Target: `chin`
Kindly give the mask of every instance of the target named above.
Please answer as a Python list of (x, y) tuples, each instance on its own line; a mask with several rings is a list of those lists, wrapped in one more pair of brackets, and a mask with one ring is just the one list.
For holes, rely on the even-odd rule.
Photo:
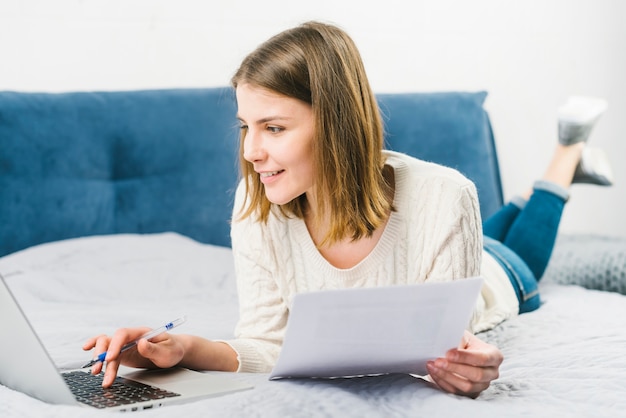
[(281, 205), (285, 204), (292, 200), (293, 199), (288, 199), (284, 197), (281, 197), (269, 195), (266, 194), (266, 197), (272, 204)]
[(266, 198), (273, 204), (279, 205), (283, 205), (288, 203), (295, 199), (298, 196), (293, 196), (289, 195), (289, 196), (282, 195), (278, 196), (273, 194), (267, 194), (266, 192)]

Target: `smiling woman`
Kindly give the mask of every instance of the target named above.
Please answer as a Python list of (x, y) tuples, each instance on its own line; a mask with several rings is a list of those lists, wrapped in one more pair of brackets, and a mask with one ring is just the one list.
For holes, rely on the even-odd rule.
[(314, 119), (311, 105), (297, 99), (286, 97), (250, 84), (241, 84), (237, 88), (238, 117), (242, 124), (242, 143), (243, 157), (259, 175), (259, 180), (263, 184), (266, 198), (273, 204), (283, 205), (306, 193), (311, 197), (313, 182), (313, 156)]
[[(189, 335), (168, 336), (157, 343), (142, 341), (131, 355), (115, 355), (124, 344), (142, 334), (141, 329), (122, 329), (112, 337), (92, 338), (83, 348), (111, 352), (104, 382), (109, 385), (120, 364), (166, 367), (180, 365), (195, 369), (267, 372), (274, 366), (281, 349), (293, 298), (298, 293), (329, 289), (383, 286), (461, 280), (480, 275), (485, 279), (469, 328), (474, 332), (489, 330), (517, 314), (537, 309), (540, 305), (537, 281), (542, 277), (553, 248), (563, 207), (568, 200), (570, 184), (579, 180), (606, 185), (607, 161), (586, 146), (588, 134), (606, 107), (602, 100), (580, 99), (573, 112), (569, 103), (560, 111), (563, 131), (545, 175), (532, 189), (500, 209), (484, 222), (485, 241), (476, 186), (457, 170), (384, 149), (383, 122), (358, 51), (350, 37), (338, 27), (310, 21), (272, 37), (245, 58), (233, 78), (241, 127), (240, 160), (242, 177), (236, 193), (231, 230), (240, 312), (234, 340), (212, 341)], [(446, 392), (476, 397), (498, 377), (503, 356), (499, 349), (467, 331), (457, 347), (427, 362), (427, 369), (435, 385)]]
[[(392, 205), (391, 183), (383, 175), (384, 157), (381, 153), (383, 145), (383, 127), (375, 97), (370, 87), (359, 52), (351, 38), (343, 31), (329, 25), (311, 23), (292, 30), (285, 31), (268, 40), (246, 57), (232, 79), (233, 86), (239, 91), (239, 85), (249, 84), (286, 98), (294, 99), (311, 107), (314, 127), (311, 153), (315, 174), (314, 188), (306, 197), (316, 198), (313, 203), (302, 196), (280, 205), (280, 210), (285, 214), (300, 217), (308, 216), (312, 222), (325, 226), (320, 243), (332, 243), (348, 237), (356, 240), (369, 236), (386, 221)], [(250, 215), (256, 206), (259, 210), (259, 220), (266, 221), (271, 207), (259, 178), (252, 175), (256, 167), (242, 155), (242, 173), (251, 198), (250, 205), (243, 213), (243, 217)], [(239, 110), (247, 104), (238, 102)]]

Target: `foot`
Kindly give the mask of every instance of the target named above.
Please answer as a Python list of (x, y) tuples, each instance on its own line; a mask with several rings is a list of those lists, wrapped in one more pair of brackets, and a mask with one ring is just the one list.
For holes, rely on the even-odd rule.
[(569, 145), (580, 142), (586, 142), (591, 131), (595, 123), (606, 110), (608, 106), (606, 100), (599, 98), (576, 96), (571, 96), (565, 104), (558, 109), (558, 123), (559, 143), (565, 145)]
[(582, 183), (599, 185), (604, 186), (609, 186), (613, 185), (613, 176), (611, 166), (606, 154), (602, 149), (589, 147), (584, 147), (581, 158), (574, 175), (572, 183)]

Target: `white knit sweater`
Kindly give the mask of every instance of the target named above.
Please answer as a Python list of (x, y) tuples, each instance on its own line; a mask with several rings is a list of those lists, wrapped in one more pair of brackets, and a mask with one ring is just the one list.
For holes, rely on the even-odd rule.
[[(353, 268), (340, 270), (327, 262), (315, 247), (303, 220), (272, 214), (267, 224), (262, 224), (249, 217), (241, 221), (233, 221), (231, 233), (240, 305), (240, 319), (235, 331), (236, 339), (226, 341), (238, 353), (241, 372), (268, 372), (276, 362), (282, 343), (292, 297), (298, 292), (355, 287), (367, 287), (452, 280), (481, 275), (481, 257), (487, 268), (483, 272), (485, 284), (470, 327), (476, 332), (491, 328), (503, 320), (518, 313), (518, 302), (506, 275), (493, 259), (482, 252), (482, 226), (475, 185), (455, 170), (386, 150), (387, 165), (394, 167), (396, 183), (393, 212), (378, 243), (369, 255)], [(235, 217), (243, 202), (244, 190), (240, 184), (235, 201)]]

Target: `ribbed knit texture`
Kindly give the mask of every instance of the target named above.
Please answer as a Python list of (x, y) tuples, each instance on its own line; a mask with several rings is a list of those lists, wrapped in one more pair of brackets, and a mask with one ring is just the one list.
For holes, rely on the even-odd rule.
[[(273, 214), (265, 226), (249, 218), (233, 222), (231, 232), (240, 303), (240, 319), (235, 332), (236, 339), (227, 341), (239, 354), (241, 372), (268, 372), (273, 366), (280, 351), (292, 297), (297, 293), (326, 289), (379, 286), (455, 280), (479, 275), (482, 255), (482, 227), (475, 185), (455, 170), (419, 160), (396, 152), (385, 151), (388, 165), (394, 168), (396, 185), (394, 203), (395, 208), (378, 243), (369, 255), (358, 264), (350, 269), (338, 269), (326, 261), (315, 247), (303, 220)], [(235, 218), (243, 200), (243, 188), (240, 184), (235, 201)], [(481, 321), (480, 312), (474, 317), (473, 322)], [(481, 301), (480, 305), (483, 312), (485, 303)]]

